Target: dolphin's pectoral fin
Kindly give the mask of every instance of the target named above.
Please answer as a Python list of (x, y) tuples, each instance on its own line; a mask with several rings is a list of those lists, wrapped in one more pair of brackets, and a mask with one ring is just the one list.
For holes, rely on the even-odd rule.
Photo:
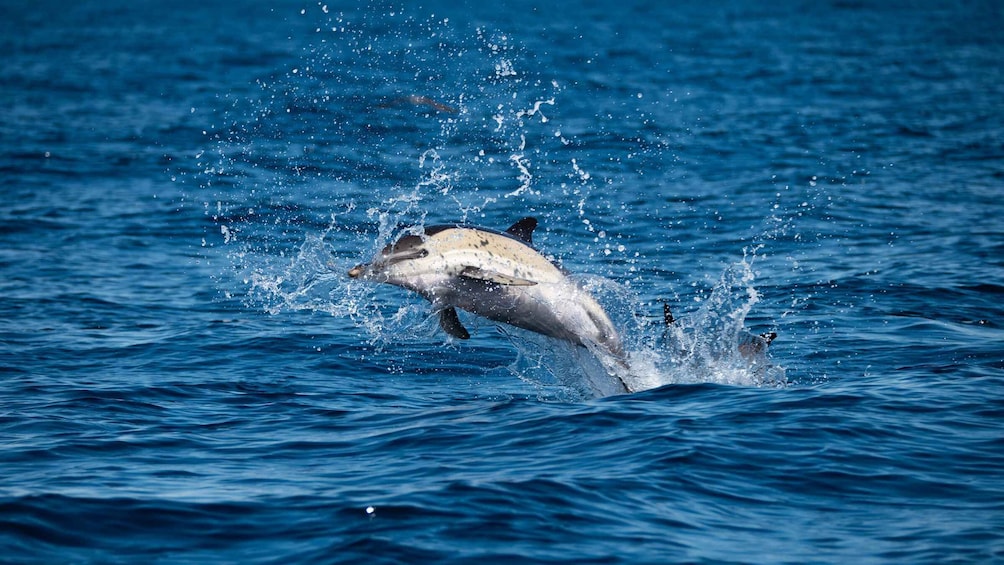
[(460, 321), (457, 313), (455, 307), (447, 307), (439, 311), (439, 319), (440, 327), (448, 334), (459, 339), (465, 340), (470, 338), (470, 334)]
[(506, 232), (516, 238), (528, 244), (532, 244), (532, 233), (537, 225), (537, 220), (532, 217), (526, 217), (519, 220), (507, 229)]
[(471, 266), (467, 266), (461, 271), (460, 276), (466, 278), (495, 283), (500, 285), (513, 286), (530, 286), (538, 284), (529, 280), (511, 276), (500, 273)]

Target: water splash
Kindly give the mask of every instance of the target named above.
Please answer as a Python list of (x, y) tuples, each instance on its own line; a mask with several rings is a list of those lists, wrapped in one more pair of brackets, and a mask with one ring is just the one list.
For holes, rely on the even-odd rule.
[(784, 368), (770, 361), (767, 347), (770, 340), (750, 332), (745, 323), (748, 315), (761, 298), (754, 285), (755, 275), (754, 267), (755, 252), (728, 266), (695, 311), (680, 317), (666, 327), (662, 336), (652, 344), (652, 351), (658, 352), (651, 362), (670, 383), (701, 382), (750, 386), (783, 386), (787, 384)]
[(745, 325), (747, 317), (760, 298), (755, 288), (754, 255), (745, 256), (728, 266), (695, 311), (677, 317), (671, 325), (652, 315), (653, 305), (639, 298), (628, 285), (597, 276), (578, 277), (581, 283), (603, 304), (622, 332), (628, 359), (627, 367), (621, 366), (601, 354), (539, 337), (527, 337), (516, 331), (507, 331), (510, 340), (520, 353), (520, 370), (543, 383), (556, 382), (584, 397), (602, 397), (620, 392), (612, 376), (623, 381), (634, 393), (673, 384), (711, 383), (755, 387), (782, 387), (787, 385), (785, 369), (771, 360), (768, 348), (769, 340), (751, 332)]
[[(469, 36), (442, 19), (413, 17), (397, 11), (357, 22), (341, 14), (323, 12), (314, 45), (290, 71), (259, 80), (260, 95), (245, 102), (236, 99), (226, 125), (211, 134), (216, 149), (198, 153), (207, 189), (216, 191), (204, 206), (219, 232), (239, 282), (230, 292), (245, 295), (247, 304), (273, 314), (285, 311), (316, 311), (351, 320), (377, 346), (406, 340), (443, 342), (427, 304), (415, 297), (347, 279), (346, 272), (404, 233), (419, 233), (425, 224), (455, 221), (492, 225), (500, 216), (509, 221), (533, 209), (563, 228), (565, 240), (548, 242), (570, 248), (596, 262), (619, 261), (634, 279), (619, 283), (600, 276), (579, 279), (614, 314), (629, 348), (630, 370), (621, 369), (598, 354), (516, 330), (504, 330), (518, 353), (510, 370), (524, 380), (562, 388), (578, 398), (618, 393), (615, 376), (637, 391), (680, 382), (715, 382), (756, 386), (784, 383), (783, 371), (769, 364), (764, 355), (741, 355), (745, 318), (759, 298), (753, 286), (752, 256), (726, 269), (698, 309), (668, 328), (651, 321), (648, 302), (635, 295), (638, 258), (626, 260), (627, 246), (611, 242), (596, 215), (612, 202), (596, 198), (597, 187), (608, 187), (612, 181), (593, 170), (598, 166), (561, 121), (562, 87), (525, 64), (521, 48), (507, 34), (478, 28)], [(588, 234), (589, 244), (569, 236), (576, 232)]]

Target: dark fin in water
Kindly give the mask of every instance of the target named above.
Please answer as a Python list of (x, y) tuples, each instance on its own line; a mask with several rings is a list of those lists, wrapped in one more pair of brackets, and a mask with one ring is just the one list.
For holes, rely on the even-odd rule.
[(461, 277), (489, 282), (505, 286), (531, 286), (537, 284), (536, 282), (506, 275), (492, 271), (486, 270), (471, 266), (466, 266), (460, 274)]
[(452, 307), (448, 307), (439, 312), (439, 320), (440, 326), (445, 332), (454, 337), (460, 339), (465, 340), (470, 338), (470, 334), (460, 321), (456, 309)]
[(675, 321), (668, 302), (663, 301), (663, 309), (664, 323), (666, 327), (673, 325)]
[(760, 334), (760, 335), (768, 345), (772, 343), (773, 340), (777, 337), (777, 333), (775, 332), (769, 332), (767, 333)]
[(537, 221), (536, 218), (530, 217), (526, 217), (519, 220), (507, 229), (506, 232), (516, 238), (528, 244), (532, 244), (532, 234), (537, 225)]

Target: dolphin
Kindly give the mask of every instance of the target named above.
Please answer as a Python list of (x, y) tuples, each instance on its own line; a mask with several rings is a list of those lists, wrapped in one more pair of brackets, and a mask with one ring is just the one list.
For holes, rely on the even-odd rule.
[(535, 217), (524, 217), (503, 232), (460, 224), (427, 226), (421, 235), (407, 234), (385, 247), (371, 263), (357, 265), (348, 272), (348, 277), (393, 285), (413, 291), (430, 301), (444, 331), (455, 338), (467, 339), (471, 336), (458, 317), (456, 308), (499, 322), (585, 347), (606, 357), (598, 356), (612, 376), (616, 377), (625, 392), (632, 392), (622, 378), (610, 369), (610, 359), (619, 367), (628, 367), (619, 334), (605, 311), (588, 291), (567, 276), (565, 272), (532, 247), (532, 234), (537, 225)]

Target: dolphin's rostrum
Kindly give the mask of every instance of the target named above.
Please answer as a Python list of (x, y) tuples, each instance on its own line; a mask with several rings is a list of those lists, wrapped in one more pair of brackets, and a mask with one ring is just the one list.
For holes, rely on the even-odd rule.
[[(604, 310), (588, 292), (532, 247), (532, 234), (537, 225), (536, 218), (527, 217), (518, 221), (504, 232), (462, 225), (442, 225), (427, 227), (422, 235), (405, 235), (387, 247), (370, 263), (356, 266), (347, 273), (350, 277), (391, 284), (416, 292), (431, 302), (444, 332), (460, 339), (468, 339), (470, 335), (457, 316), (457, 308), (500, 322), (586, 347), (621, 366), (626, 366), (623, 349), (618, 333)], [(631, 392), (620, 376), (615, 375), (626, 392)]]

